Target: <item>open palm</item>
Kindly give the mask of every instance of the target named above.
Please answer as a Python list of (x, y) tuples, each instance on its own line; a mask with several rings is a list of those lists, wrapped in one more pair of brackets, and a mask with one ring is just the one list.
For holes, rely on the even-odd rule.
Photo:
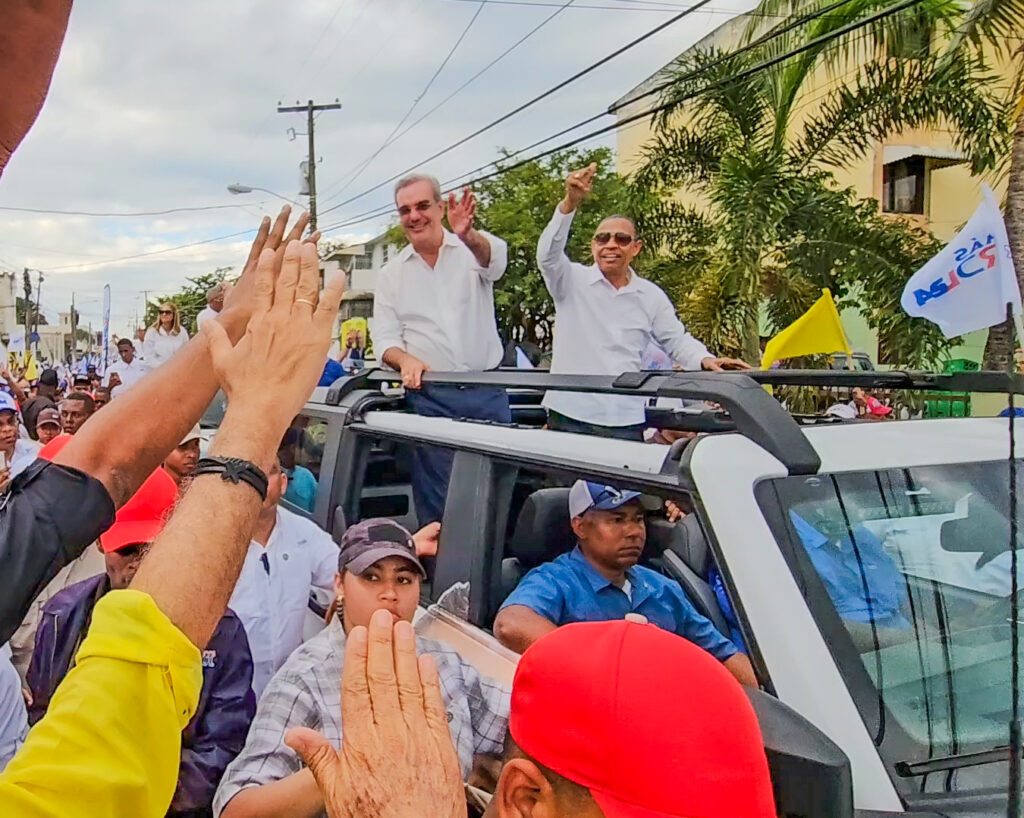
[(473, 227), (476, 208), (476, 197), (468, 187), (463, 190), (462, 199), (457, 201), (454, 193), (449, 194), (447, 205), (448, 220), (452, 231), (462, 239)]

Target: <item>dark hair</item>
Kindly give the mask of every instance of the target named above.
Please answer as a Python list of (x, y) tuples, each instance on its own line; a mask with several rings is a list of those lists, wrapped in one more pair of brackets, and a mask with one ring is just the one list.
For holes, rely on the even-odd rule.
[(128, 338), (120, 338), (117, 343), (117, 347), (126, 346), (130, 346), (134, 347), (134, 344), (132, 340)]
[(89, 394), (77, 391), (74, 391), (65, 396), (64, 400), (69, 400), (82, 401), (90, 414), (95, 411), (95, 401)]

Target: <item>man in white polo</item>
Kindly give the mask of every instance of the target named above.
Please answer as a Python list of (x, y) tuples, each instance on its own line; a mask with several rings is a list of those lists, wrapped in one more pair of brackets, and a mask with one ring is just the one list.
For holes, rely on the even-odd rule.
[[(398, 181), (395, 190), (395, 201), (402, 227), (410, 243), (380, 271), (375, 296), (372, 338), (383, 362), (401, 373), (408, 406), (420, 415), (512, 422), (506, 391), (492, 388), (462, 388), (422, 383), (423, 373), (429, 370), (447, 372), (480, 371), (496, 368), (504, 355), (495, 319), (493, 287), (505, 272), (509, 253), (505, 241), (475, 228), (476, 198), (467, 187), (458, 201), (452, 193), (445, 203), (436, 177), (415, 174)], [(414, 500), (420, 525), (441, 520), (452, 463), (452, 452), (434, 447), (416, 447), (412, 471)], [(442, 225), (446, 212), (451, 232)]]
[(117, 349), (120, 360), (112, 363), (106, 368), (104, 385), (111, 389), (111, 397), (114, 398), (135, 385), (149, 370), (146, 364), (136, 356), (136, 351), (134, 344), (130, 338), (125, 337), (118, 340)]
[[(565, 195), (538, 241), (538, 264), (556, 308), (552, 374), (616, 375), (641, 369), (643, 352), (653, 340), (684, 370), (749, 369), (746, 363), (737, 359), (716, 357), (680, 323), (671, 301), (661, 288), (634, 273), (630, 265), (642, 248), (633, 220), (617, 215), (603, 219), (590, 242), (595, 263), (589, 265), (573, 262), (564, 253), (575, 211), (591, 190), (596, 164), (569, 174)], [(544, 398), (551, 429), (642, 441), (645, 424), (645, 398), (551, 391)]]

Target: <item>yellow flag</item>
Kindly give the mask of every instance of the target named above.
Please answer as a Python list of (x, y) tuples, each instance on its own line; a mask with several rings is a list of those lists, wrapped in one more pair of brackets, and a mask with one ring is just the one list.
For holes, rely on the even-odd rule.
[(780, 332), (767, 343), (762, 358), (761, 369), (768, 369), (775, 361), (804, 355), (844, 351), (849, 355), (853, 354), (842, 328), (838, 312), (830, 291), (823, 288), (823, 295), (799, 318)]
[(33, 381), (39, 379), (39, 373), (35, 357), (30, 353), (26, 353), (26, 365), (25, 372), (23, 377), (29, 381)]
[(370, 352), (371, 346), (369, 336), (367, 319), (363, 317), (354, 317), (346, 320), (341, 324), (339, 340), (343, 351), (350, 331), (355, 331), (359, 333), (363, 341), (367, 352)]

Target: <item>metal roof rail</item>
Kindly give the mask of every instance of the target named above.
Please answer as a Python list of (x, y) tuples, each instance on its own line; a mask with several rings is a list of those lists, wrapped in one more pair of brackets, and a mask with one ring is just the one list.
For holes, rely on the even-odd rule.
[[(624, 395), (649, 398), (663, 397), (709, 401), (719, 404), (728, 412), (736, 430), (780, 460), (791, 474), (814, 474), (820, 468), (820, 459), (792, 416), (762, 386), (858, 387), (954, 392), (1024, 393), (1024, 377), (1001, 372), (966, 372), (940, 373), (897, 371), (850, 372), (827, 370), (780, 370), (725, 372), (649, 371), (610, 376), (553, 374), (537, 370), (500, 370), (484, 372), (425, 372), (422, 380), (427, 384), (586, 392), (594, 394)], [(327, 404), (338, 405), (348, 395), (357, 390), (379, 390), (381, 385), (400, 383), (400, 374), (391, 370), (369, 369), (355, 376), (337, 381), (329, 390)]]

